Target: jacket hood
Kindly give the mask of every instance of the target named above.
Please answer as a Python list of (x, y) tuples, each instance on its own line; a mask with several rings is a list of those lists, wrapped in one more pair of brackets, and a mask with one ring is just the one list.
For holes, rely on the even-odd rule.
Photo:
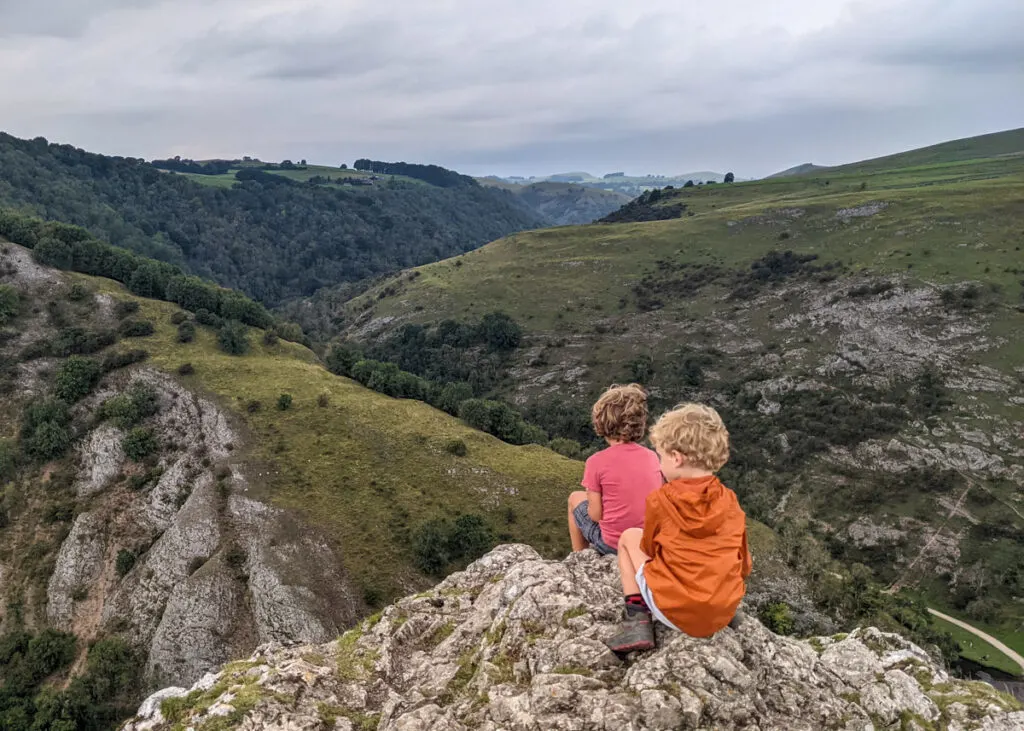
[(725, 488), (715, 475), (702, 478), (681, 478), (665, 484), (655, 493), (665, 513), (679, 528), (682, 532), (697, 538), (713, 535), (717, 532), (733, 509), (735, 500), (733, 494)]

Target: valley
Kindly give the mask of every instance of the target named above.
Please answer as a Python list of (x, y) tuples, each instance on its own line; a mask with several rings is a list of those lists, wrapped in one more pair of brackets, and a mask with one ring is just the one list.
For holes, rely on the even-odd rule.
[(430, 264), (379, 284), (332, 312), (343, 336), (373, 351), (394, 342), (396, 329), (501, 310), (523, 326), (523, 340), (495, 389), (554, 437), (583, 438), (565, 425), (584, 423), (587, 405), (607, 382), (637, 380), (647, 384), (659, 409), (685, 399), (707, 400), (725, 413), (736, 447), (726, 474), (748, 512), (782, 532), (808, 532), (846, 565), (866, 567), (878, 581), (910, 590), (967, 620), (983, 623), (1012, 646), (1024, 628), (1024, 494), (1024, 352), (1020, 335), (1024, 328), (1024, 135), (1017, 130), (793, 177), (661, 191), (641, 198), (631, 215), (661, 217), (657, 220), (520, 233), (451, 260)]

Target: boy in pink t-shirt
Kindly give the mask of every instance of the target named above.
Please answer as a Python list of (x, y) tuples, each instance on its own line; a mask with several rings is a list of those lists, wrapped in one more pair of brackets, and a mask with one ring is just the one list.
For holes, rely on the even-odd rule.
[(568, 502), (568, 522), (573, 551), (579, 551), (591, 546), (603, 555), (617, 553), (619, 536), (628, 528), (643, 526), (647, 494), (663, 485), (659, 458), (653, 451), (637, 443), (647, 433), (647, 393), (639, 384), (624, 386), (613, 385), (595, 403), (592, 410), (592, 422), (596, 433), (608, 443), (609, 447), (593, 455), (586, 461), (582, 483), (585, 490), (571, 493)]

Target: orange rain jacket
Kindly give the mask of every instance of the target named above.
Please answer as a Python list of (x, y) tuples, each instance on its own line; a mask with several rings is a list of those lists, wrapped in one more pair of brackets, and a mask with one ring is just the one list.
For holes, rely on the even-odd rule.
[(659, 610), (679, 629), (694, 637), (707, 637), (726, 626), (733, 618), (745, 591), (744, 581), (751, 571), (752, 563), (747, 543), (745, 517), (734, 492), (727, 488), (714, 475), (705, 478), (679, 479), (665, 484), (648, 495), (641, 548), (652, 559), (644, 565), (644, 577)]

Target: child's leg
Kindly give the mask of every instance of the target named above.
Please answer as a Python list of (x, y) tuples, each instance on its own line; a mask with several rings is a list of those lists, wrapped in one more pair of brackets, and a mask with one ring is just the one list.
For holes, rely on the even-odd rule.
[(585, 550), (589, 545), (575, 521), (573, 513), (575, 508), (581, 503), (587, 501), (587, 493), (584, 491), (573, 491), (568, 498), (568, 520), (569, 532), (572, 545), (572, 550), (575, 552)]
[(640, 545), (642, 537), (642, 528), (629, 528), (620, 535), (618, 546), (618, 558), (620, 573), (624, 596), (629, 596), (639, 594), (640, 590), (636, 580), (636, 572), (641, 565), (651, 558), (641, 550)]

